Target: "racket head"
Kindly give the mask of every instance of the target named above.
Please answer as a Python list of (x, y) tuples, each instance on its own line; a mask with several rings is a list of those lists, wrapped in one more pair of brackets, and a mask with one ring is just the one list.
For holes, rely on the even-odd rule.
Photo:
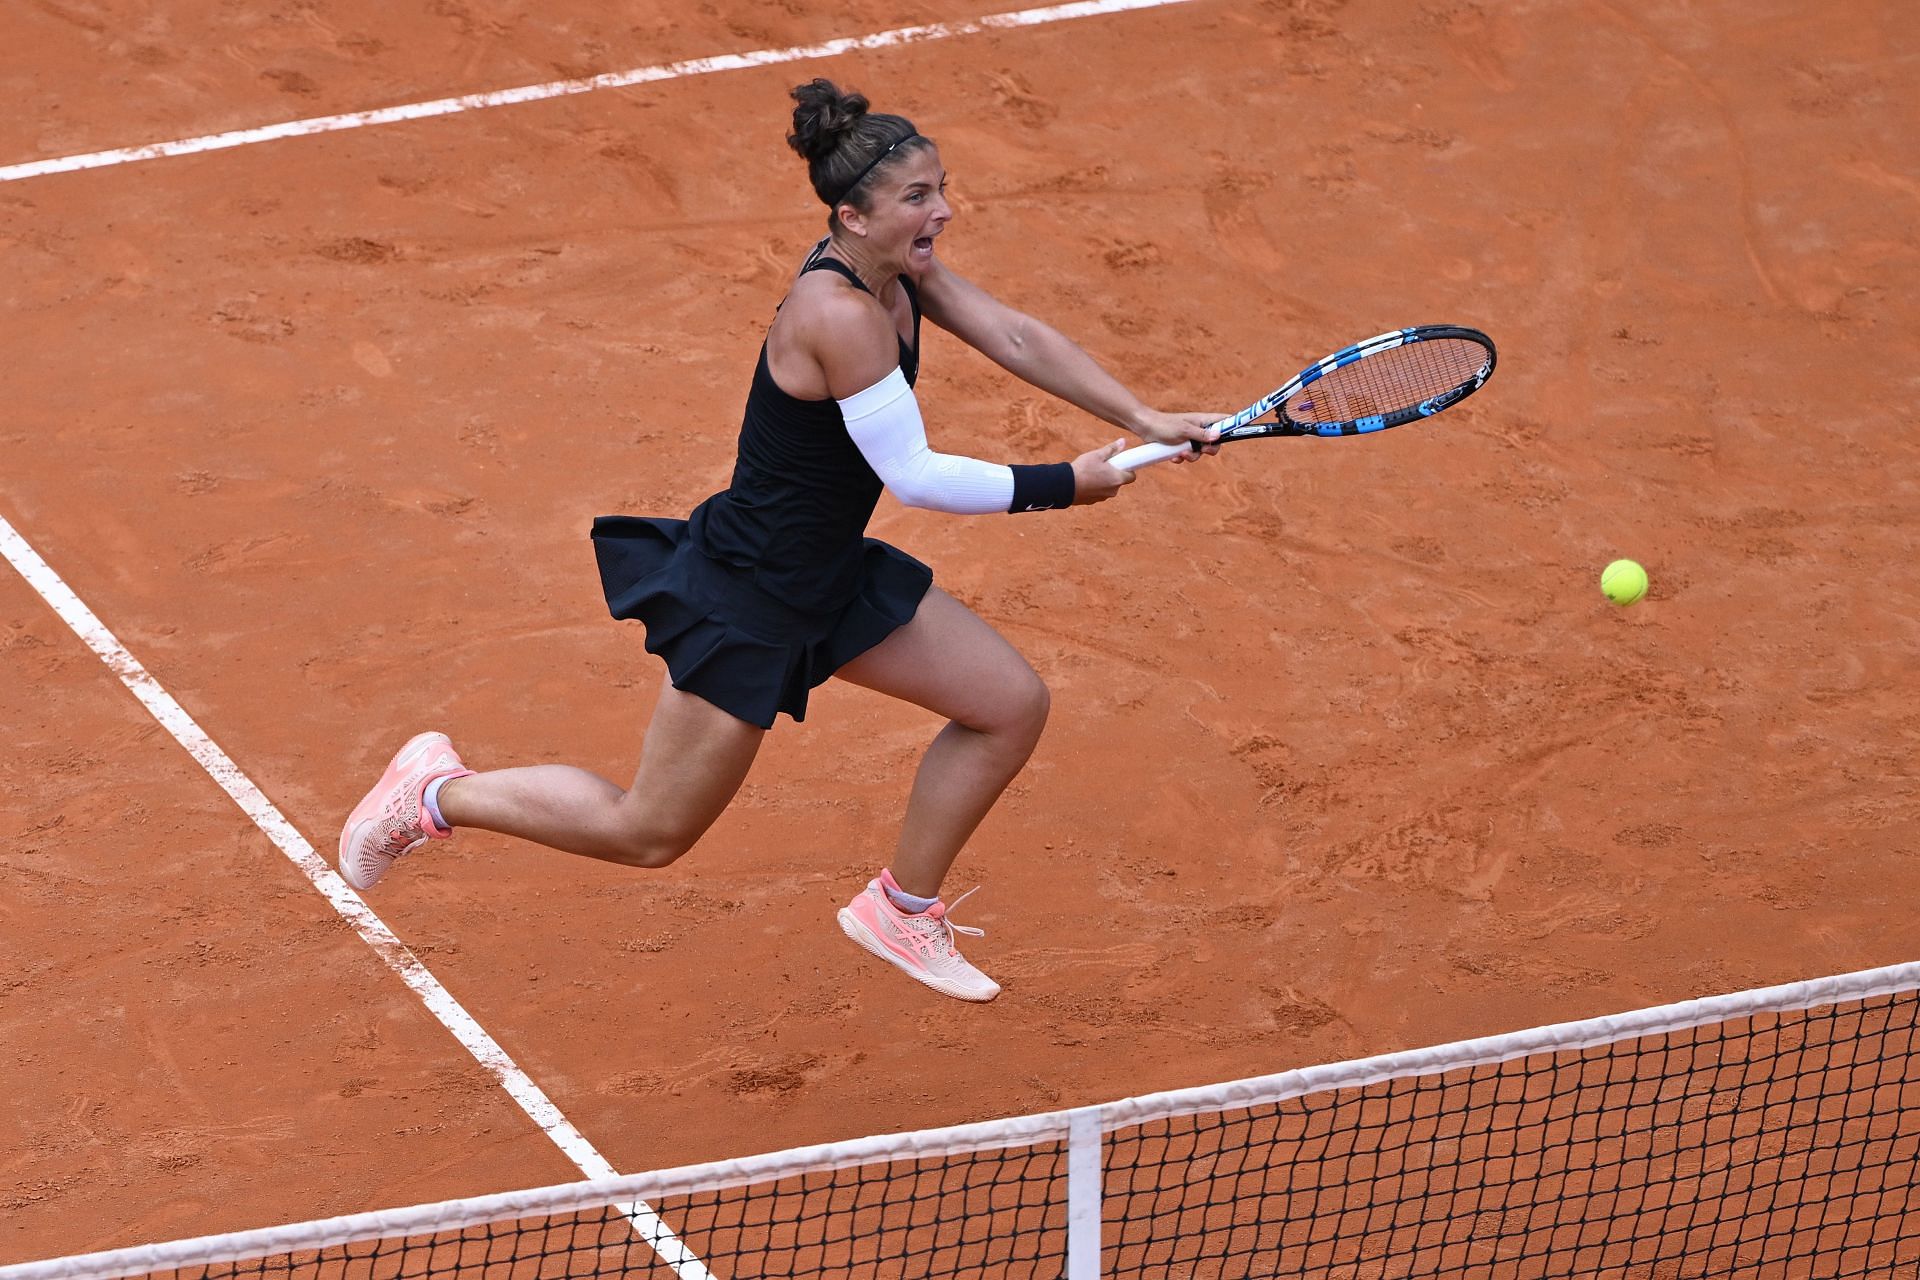
[[(1392, 330), (1344, 348), (1311, 365), (1279, 388), (1233, 416), (1213, 424), (1220, 442), (1275, 436), (1313, 436), (1334, 438), (1371, 433), (1427, 419), (1470, 396), (1491, 377), (1497, 358), (1493, 341), (1480, 330), (1454, 325), (1428, 325)], [(1142, 444), (1108, 460), (1115, 466), (1129, 471), (1200, 447), (1196, 445)]]
[(1273, 434), (1337, 437), (1366, 434), (1424, 420), (1467, 398), (1490, 378), (1498, 358), (1491, 338), (1476, 329), (1452, 325), (1428, 325), (1390, 331), (1334, 353), (1306, 369), (1275, 396)]

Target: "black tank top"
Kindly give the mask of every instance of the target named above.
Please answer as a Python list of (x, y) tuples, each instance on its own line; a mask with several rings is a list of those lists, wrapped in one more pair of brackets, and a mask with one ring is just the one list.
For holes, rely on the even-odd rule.
[[(710, 557), (750, 570), (757, 586), (792, 607), (811, 612), (835, 611), (851, 601), (859, 589), (866, 527), (884, 486), (848, 435), (837, 400), (801, 400), (783, 391), (771, 377), (764, 340), (746, 404), (730, 488), (704, 501), (688, 518), (695, 546)], [(899, 276), (912, 310), (913, 342), (900, 341), (900, 368), (910, 387), (917, 379), (921, 312), (912, 280)], [(830, 269), (870, 293), (851, 268), (816, 251), (800, 273)]]

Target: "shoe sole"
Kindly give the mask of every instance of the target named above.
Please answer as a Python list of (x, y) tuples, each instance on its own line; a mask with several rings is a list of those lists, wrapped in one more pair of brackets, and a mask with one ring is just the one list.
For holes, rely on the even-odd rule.
[(969, 1002), (983, 1003), (992, 1001), (1000, 992), (985, 995), (969, 992), (932, 974), (914, 970), (901, 965), (895, 955), (847, 908), (841, 908), (837, 914), (838, 923), (847, 937), (865, 950), (888, 963), (915, 980), (947, 996)]
[(412, 852), (425, 840), (414, 842), (363, 882), (350, 869), (349, 852), (377, 823), (382, 801), (395, 780), (430, 750), (443, 743), (452, 746), (444, 732), (428, 731), (416, 735), (405, 743), (390, 762), (379, 781), (352, 811), (339, 839), (337, 863), (341, 875), (353, 889), (364, 891), (373, 887), (400, 857)]

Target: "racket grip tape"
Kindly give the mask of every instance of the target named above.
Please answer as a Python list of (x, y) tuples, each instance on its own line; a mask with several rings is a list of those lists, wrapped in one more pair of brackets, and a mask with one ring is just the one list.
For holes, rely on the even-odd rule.
[(1132, 447), (1119, 453), (1108, 459), (1109, 464), (1119, 469), (1130, 471), (1193, 451), (1193, 443), (1184, 441), (1175, 443), (1148, 443)]

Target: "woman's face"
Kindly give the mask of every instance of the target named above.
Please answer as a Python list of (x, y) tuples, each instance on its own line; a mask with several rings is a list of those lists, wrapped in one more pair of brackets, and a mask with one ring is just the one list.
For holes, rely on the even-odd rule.
[(917, 276), (933, 263), (933, 242), (953, 216), (945, 195), (946, 175), (936, 148), (930, 144), (915, 149), (884, 169), (868, 186), (869, 206), (865, 213), (842, 211), (842, 223), (859, 235), (874, 252), (901, 265), (906, 274)]

